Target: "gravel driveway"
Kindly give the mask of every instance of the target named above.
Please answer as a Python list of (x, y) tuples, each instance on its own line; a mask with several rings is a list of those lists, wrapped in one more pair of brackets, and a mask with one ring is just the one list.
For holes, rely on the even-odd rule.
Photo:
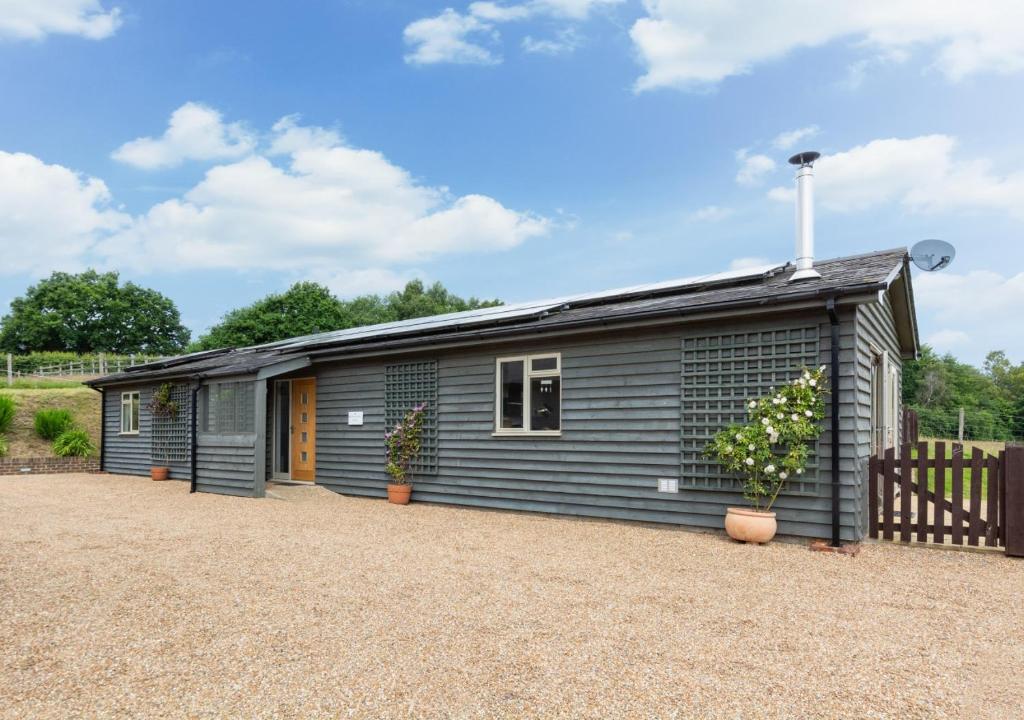
[(856, 559), (810, 552), (802, 545), (741, 546), (718, 536), (661, 527), (413, 504), (407, 507), (337, 496), (318, 488), (285, 489), (283, 501), (188, 495), (186, 484), (115, 476), (0, 477), (0, 716), (8, 718), (135, 717), (574, 717), (845, 718), (1020, 717), (1024, 694), (1024, 563), (995, 555), (870, 545)]

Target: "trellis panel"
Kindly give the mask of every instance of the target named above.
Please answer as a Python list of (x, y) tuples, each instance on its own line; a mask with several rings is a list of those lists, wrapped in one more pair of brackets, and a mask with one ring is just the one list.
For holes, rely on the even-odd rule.
[[(704, 449), (717, 431), (731, 423), (746, 421), (745, 404), (749, 400), (769, 393), (771, 388), (791, 382), (803, 367), (816, 367), (819, 363), (819, 327), (810, 326), (747, 332), (716, 333), (682, 338), (681, 416), (681, 466), (680, 487), (706, 490), (741, 491), (741, 481), (704, 456)], [(805, 474), (790, 480), (783, 491), (787, 494), (817, 495), (819, 491), (817, 453), (813, 447)]]
[(177, 404), (178, 410), (173, 417), (154, 414), (152, 422), (151, 453), (154, 462), (162, 462), (168, 464), (188, 461), (190, 449), (189, 428), (190, 412), (190, 388), (184, 384), (176, 384), (171, 387), (169, 400)]
[(385, 369), (385, 426), (389, 429), (395, 426), (413, 406), (422, 403), (427, 403), (424, 415), (421, 456), (413, 466), (413, 473), (423, 475), (437, 475), (438, 434), (437, 411), (437, 363), (433, 360), (423, 361), (389, 365)]

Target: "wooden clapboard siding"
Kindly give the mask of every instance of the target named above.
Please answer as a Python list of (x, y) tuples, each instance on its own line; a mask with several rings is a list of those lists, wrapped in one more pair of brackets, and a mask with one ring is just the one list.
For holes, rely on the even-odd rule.
[[(857, 306), (855, 320), (856, 355), (854, 364), (849, 367), (849, 372), (844, 366), (843, 377), (853, 384), (854, 392), (849, 410), (854, 414), (848, 441), (856, 447), (853, 455), (856, 459), (853, 469), (852, 479), (859, 502), (858, 506), (857, 539), (863, 538), (869, 523), (874, 521), (869, 512), (866, 487), (868, 468), (867, 463), (872, 451), (871, 424), (872, 345), (887, 352), (891, 361), (901, 368), (902, 364), (900, 348), (891, 301), (887, 292), (880, 302), (865, 303)], [(895, 421), (898, 435), (901, 423)], [(897, 446), (903, 439), (896, 437)], [(897, 398), (902, 390), (896, 388)]]
[[(386, 476), (384, 469), (384, 361), (361, 364), (329, 364), (317, 368), (317, 395), (316, 482), (336, 491), (357, 495), (385, 496)], [(350, 411), (364, 412), (364, 424), (360, 426), (348, 426), (347, 417)]]
[[(114, 386), (107, 388), (104, 397), (103, 417), (105, 444), (103, 470), (113, 473), (149, 476), (152, 465), (152, 414), (147, 408), (157, 385), (141, 385), (137, 386)], [(122, 392), (140, 392), (140, 414), (138, 435), (120, 435), (121, 396)], [(187, 459), (171, 463), (169, 477), (176, 479), (191, 479), (191, 462)], [(186, 405), (179, 410), (190, 417), (191, 409)], [(187, 423), (189, 444), (191, 436), (191, 423)]]
[[(746, 504), (739, 492), (683, 489), (677, 495), (657, 492), (658, 477), (680, 477), (680, 388), (682, 325), (643, 332), (610, 332), (584, 337), (558, 337), (433, 354), (403, 357), (402, 361), (432, 358), (438, 360), (438, 474), (415, 477), (414, 499), (467, 505), (672, 523), (721, 529), (726, 506)], [(342, 493), (384, 497), (387, 479), (383, 470), (384, 396), (384, 360), (352, 363), (334, 362), (317, 366), (317, 483)], [(558, 437), (493, 437), (496, 357), (534, 352), (562, 352), (562, 435)], [(856, 539), (861, 521), (859, 488), (853, 480), (858, 448), (849, 432), (855, 425), (853, 370), (856, 360), (853, 311), (843, 313), (841, 359), (850, 383), (840, 386), (844, 432), (841, 447), (841, 519), (844, 538)], [(820, 491), (814, 495), (782, 495), (777, 504), (781, 532), (792, 535), (828, 537), (831, 525), (829, 486), (830, 451), (827, 431), (821, 442)], [(830, 332), (824, 309), (795, 319), (820, 327), (822, 363), (828, 360)], [(347, 426), (347, 415), (351, 410), (364, 412), (363, 426)], [(742, 327), (773, 327), (779, 320), (759, 324), (746, 320)]]
[(256, 433), (222, 435), (211, 433), (200, 432), (197, 436), (197, 447), (196, 490), (200, 492), (245, 496), (253, 496), (259, 494), (255, 479)]

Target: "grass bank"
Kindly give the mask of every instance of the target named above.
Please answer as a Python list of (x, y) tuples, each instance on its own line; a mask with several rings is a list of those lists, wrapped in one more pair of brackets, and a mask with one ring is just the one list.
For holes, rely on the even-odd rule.
[(53, 457), (52, 443), (37, 436), (34, 427), (35, 412), (45, 408), (63, 408), (71, 412), (77, 425), (85, 429), (93, 443), (98, 447), (100, 431), (100, 394), (77, 383), (67, 387), (35, 388), (13, 387), (0, 387), (0, 394), (10, 395), (16, 403), (16, 410), (13, 422), (6, 435), (9, 447), (8, 457)]

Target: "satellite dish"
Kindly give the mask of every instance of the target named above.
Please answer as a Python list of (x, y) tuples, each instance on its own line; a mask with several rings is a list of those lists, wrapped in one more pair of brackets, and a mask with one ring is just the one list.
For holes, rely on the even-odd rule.
[(915, 244), (911, 249), (910, 257), (916, 266), (923, 270), (928, 272), (940, 270), (948, 266), (955, 259), (956, 251), (952, 244), (942, 240), (934, 239), (926, 239)]

